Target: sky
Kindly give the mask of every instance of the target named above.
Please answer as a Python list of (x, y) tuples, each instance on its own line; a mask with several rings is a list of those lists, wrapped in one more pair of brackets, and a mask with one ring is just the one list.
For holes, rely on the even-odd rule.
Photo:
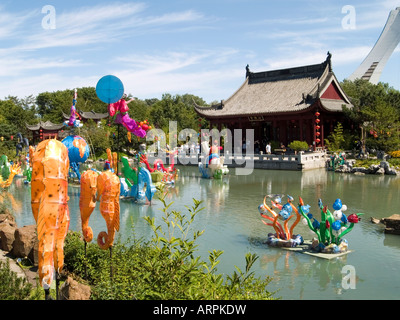
[[(1, 0), (0, 5), (0, 100), (10, 95), (22, 98), (44, 92), (86, 87), (95, 87), (99, 79), (105, 75), (114, 75), (121, 79), (126, 93), (141, 99), (161, 98), (166, 93), (173, 95), (189, 93), (201, 97), (208, 103), (229, 98), (241, 85), (245, 79), (245, 68), (247, 64), (253, 72), (265, 71), (320, 63), (326, 60), (328, 50), (332, 55), (332, 65), (339, 82), (351, 75), (365, 58), (378, 39), (389, 15), (390, 10), (400, 6), (400, 0), (277, 0), (175, 0), (111, 1)], [(379, 79), (400, 91), (400, 50), (397, 46)]]

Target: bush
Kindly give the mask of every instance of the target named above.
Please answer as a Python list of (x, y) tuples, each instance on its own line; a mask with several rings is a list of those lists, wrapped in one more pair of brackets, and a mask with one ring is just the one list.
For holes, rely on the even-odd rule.
[(397, 151), (393, 151), (389, 153), (391, 156), (391, 157), (396, 158), (400, 158), (400, 150), (395, 150)]
[(288, 147), (295, 151), (303, 151), (308, 150), (308, 145), (306, 141), (300, 141), (296, 140), (289, 143)]
[(84, 257), (84, 247), (80, 235), (76, 233), (68, 233), (65, 245), (65, 261), (68, 269), (81, 276), (84, 275), (85, 263), (87, 267), (87, 279), (92, 287), (92, 299), (106, 300), (111, 299), (123, 300), (140, 299), (182, 299), (186, 300), (195, 299), (272, 299), (272, 294), (267, 291), (266, 287), (270, 281), (268, 277), (264, 280), (256, 278), (251, 268), (258, 257), (253, 254), (246, 254), (246, 267), (244, 271), (236, 267), (236, 271), (231, 275), (225, 277), (217, 272), (217, 267), (222, 251), (216, 250), (209, 252), (208, 262), (203, 261), (194, 255), (197, 247), (196, 241), (204, 231), (191, 231), (190, 227), (196, 215), (201, 211), (199, 207), (201, 202), (194, 200), (194, 205), (188, 209), (190, 215), (185, 215), (180, 212), (168, 210), (171, 204), (167, 204), (161, 199), (164, 205), (163, 212), (163, 226), (155, 224), (155, 218), (145, 217), (154, 234), (150, 241), (136, 240), (127, 240), (124, 244), (119, 240), (112, 246), (112, 259), (107, 251), (103, 251), (95, 244), (87, 244), (87, 258)]
[(5, 262), (0, 261), (0, 300), (25, 300), (29, 299), (31, 294), (32, 286), (25, 278), (18, 277), (16, 273), (11, 271), (8, 260)]

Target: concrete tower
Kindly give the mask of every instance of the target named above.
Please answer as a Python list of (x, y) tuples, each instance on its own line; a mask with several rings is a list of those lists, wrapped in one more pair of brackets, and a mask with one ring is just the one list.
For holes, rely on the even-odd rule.
[(378, 40), (373, 48), (362, 63), (360, 65), (348, 79), (352, 81), (358, 78), (364, 79), (374, 84), (378, 83), (382, 72), (386, 64), (394, 50), (400, 41), (400, 7), (395, 8), (397, 9), (391, 11), (385, 26)]

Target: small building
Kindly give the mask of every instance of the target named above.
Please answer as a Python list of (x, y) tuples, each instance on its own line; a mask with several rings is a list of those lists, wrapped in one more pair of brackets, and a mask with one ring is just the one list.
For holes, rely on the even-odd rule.
[(210, 122), (210, 128), (215, 127), (219, 130), (226, 128), (231, 130), (238, 129), (254, 129), (254, 140), (261, 142), (263, 151), (265, 142), (276, 141), (286, 146), (292, 141), (296, 140), (305, 141), (315, 149), (326, 146), (324, 141), (334, 129), (338, 122), (344, 123), (344, 127), (346, 127), (342, 106), (353, 108), (350, 100), (342, 89), (332, 70), (331, 55), (328, 51), (327, 60), (319, 64), (262, 72), (251, 72), (247, 64), (246, 71), (246, 78), (243, 84), (229, 98), (211, 106), (203, 106), (195, 105), (196, 112)]
[(32, 132), (33, 142), (32, 140), (33, 144), (34, 145), (45, 139), (53, 139), (51, 138), (60, 139), (60, 135), (65, 125), (63, 123), (59, 124), (55, 124), (50, 121), (46, 121), (46, 122), (41, 121), (37, 124), (31, 125), (26, 124), (26, 127)]
[[(81, 122), (84, 123), (88, 121), (90, 119), (96, 122), (97, 123), (101, 120), (106, 118), (110, 115), (107, 113), (97, 113), (92, 110), (92, 111), (83, 112), (85, 111), (79, 111), (78, 113), (81, 118)], [(70, 118), (70, 114), (67, 114), (63, 112), (63, 116), (65, 120), (68, 120)]]

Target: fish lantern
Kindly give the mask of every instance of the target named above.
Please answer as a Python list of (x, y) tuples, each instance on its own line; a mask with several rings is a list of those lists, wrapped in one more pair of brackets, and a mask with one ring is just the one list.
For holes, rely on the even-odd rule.
[(282, 210), (280, 210), (279, 214), (282, 219), (285, 220), (289, 218), (292, 212), (292, 208), (290, 204), (291, 203), (286, 203), (282, 208)]
[(64, 144), (57, 140), (53, 139), (49, 139), (39, 143), (35, 151), (31, 151), (32, 163), (31, 194), (31, 200), (32, 212), (37, 225), (38, 249), (38, 263), (39, 281), (46, 293), (46, 300), (48, 296), (55, 270), (58, 275), (61, 271), (64, 263), (64, 241), (69, 227), (68, 188), (68, 173), (69, 165), (68, 150)]

